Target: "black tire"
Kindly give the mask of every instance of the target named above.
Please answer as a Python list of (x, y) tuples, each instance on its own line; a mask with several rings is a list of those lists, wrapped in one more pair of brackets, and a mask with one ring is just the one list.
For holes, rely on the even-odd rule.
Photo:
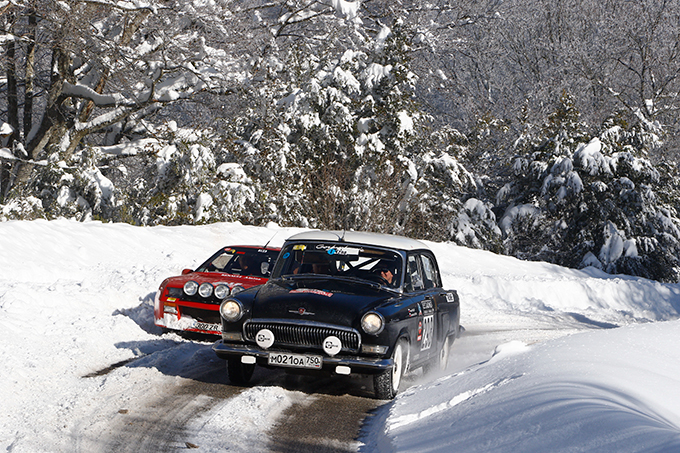
[(438, 356), (438, 370), (443, 372), (447, 370), (449, 359), (451, 343), (453, 342), (453, 338), (447, 337), (444, 342)]
[(423, 366), (423, 370), (425, 374), (429, 374), (435, 372), (445, 372), (448, 367), (449, 358), (451, 345), (454, 341), (454, 337), (447, 337), (444, 342), (441, 348), (436, 357), (433, 358), (431, 362), (427, 363)]
[(394, 365), (390, 368), (378, 374), (374, 375), (374, 393), (376, 398), (386, 400), (393, 399), (398, 392), (402, 378), (408, 365), (409, 358), (408, 345), (406, 341), (402, 339), (397, 342), (392, 357), (394, 361)]
[(242, 363), (239, 356), (239, 358), (233, 358), (227, 360), (227, 370), (229, 379), (232, 384), (239, 385), (247, 385), (249, 382), (253, 374), (255, 368), (255, 364), (246, 364)]

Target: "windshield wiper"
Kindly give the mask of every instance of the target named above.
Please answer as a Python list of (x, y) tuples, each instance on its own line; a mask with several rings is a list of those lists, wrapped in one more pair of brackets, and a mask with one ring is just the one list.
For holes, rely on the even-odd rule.
[(286, 280), (290, 280), (311, 279), (318, 279), (333, 278), (333, 276), (326, 274), (322, 274), (307, 273), (303, 274), (289, 274), (283, 275), (279, 278)]
[(281, 280), (329, 280), (327, 279), (335, 280), (339, 280), (347, 282), (356, 283), (371, 287), (378, 290), (383, 289), (395, 293), (399, 293), (398, 289), (387, 286), (374, 281), (363, 279), (359, 277), (351, 276), (305, 273), (307, 274), (288, 274), (280, 277)]

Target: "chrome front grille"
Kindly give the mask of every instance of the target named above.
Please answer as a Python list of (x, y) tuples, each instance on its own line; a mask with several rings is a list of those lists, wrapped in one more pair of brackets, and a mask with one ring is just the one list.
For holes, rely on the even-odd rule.
[(274, 335), (275, 341), (274, 346), (292, 346), (313, 348), (317, 348), (321, 349), (324, 339), (332, 335), (340, 339), (342, 344), (342, 350), (346, 352), (358, 352), (360, 345), (360, 335), (355, 329), (345, 328), (324, 324), (309, 322), (291, 322), (283, 320), (256, 320), (248, 321), (244, 326), (244, 334), (247, 341), (255, 341), (255, 337), (258, 331), (265, 329), (270, 330)]

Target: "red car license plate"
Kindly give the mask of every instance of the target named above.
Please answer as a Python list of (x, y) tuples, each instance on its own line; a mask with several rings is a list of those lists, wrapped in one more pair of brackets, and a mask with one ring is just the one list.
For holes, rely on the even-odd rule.
[(195, 329), (206, 331), (221, 331), (221, 324), (216, 323), (212, 323), (196, 322), (194, 326)]

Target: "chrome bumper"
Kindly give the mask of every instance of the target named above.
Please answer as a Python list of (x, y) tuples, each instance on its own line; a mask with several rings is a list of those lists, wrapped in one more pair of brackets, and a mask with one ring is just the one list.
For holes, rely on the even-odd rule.
[[(350, 367), (352, 372), (374, 374), (389, 369), (394, 364), (393, 359), (389, 358), (376, 358), (353, 356), (336, 356), (332, 357), (322, 354), (315, 354), (322, 356), (324, 368), (331, 368), (335, 366), (343, 366)], [(219, 358), (224, 359), (235, 358), (245, 356), (255, 357), (258, 363), (265, 365), (267, 361), (269, 352), (258, 347), (244, 344), (240, 344), (224, 343), (223, 340), (218, 340), (213, 344), (212, 348)]]

